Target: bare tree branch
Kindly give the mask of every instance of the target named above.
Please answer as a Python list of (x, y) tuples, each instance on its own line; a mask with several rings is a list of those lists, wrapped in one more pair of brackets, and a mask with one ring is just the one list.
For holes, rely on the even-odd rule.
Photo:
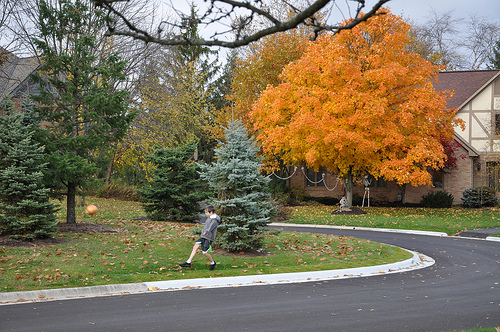
[(470, 15), (468, 22), (467, 20), (468, 30), (467, 37), (461, 40), (459, 45), (467, 51), (466, 53), (467, 69), (476, 70), (478, 69), (486, 63), (492, 54), (496, 44), (500, 39), (500, 25), (496, 22), (488, 22), (484, 17), (480, 17), (476, 15)]
[[(326, 8), (328, 4), (334, 5), (337, 0), (316, 0), (300, 9), (286, 1), (282, 1), (293, 14), (283, 20), (271, 12), (266, 1), (258, 0), (211, 0), (206, 11), (195, 18), (199, 24), (209, 28), (229, 26), (227, 31), (221, 32), (216, 30), (212, 36), (208, 38), (191, 39), (181, 34), (182, 29), (186, 28), (184, 21), (190, 13), (175, 12), (181, 17), (181, 23), (168, 20), (159, 23), (157, 31), (153, 32), (141, 29), (131, 22), (127, 16), (118, 9), (117, 4), (127, 0), (92, 0), (96, 5), (107, 9), (109, 18), (108, 29), (108, 35), (126, 36), (149, 43), (155, 43), (163, 45), (193, 45), (216, 46), (231, 48), (236, 48), (247, 45), (268, 35), (293, 29), (303, 24), (313, 29), (312, 39), (316, 38), (321, 32), (326, 31), (337, 33), (343, 30), (349, 29), (377, 14), (378, 9), (391, 0), (379, 0), (364, 14), (365, 0), (350, 0), (358, 6), (352, 18), (338, 25), (329, 25), (315, 18), (315, 15)], [(169, 25), (176, 28), (179, 32), (167, 34), (163, 33), (162, 25)], [(263, 22), (263, 27), (257, 30), (253, 24), (258, 21)], [(222, 39), (229, 36), (231, 40)]]

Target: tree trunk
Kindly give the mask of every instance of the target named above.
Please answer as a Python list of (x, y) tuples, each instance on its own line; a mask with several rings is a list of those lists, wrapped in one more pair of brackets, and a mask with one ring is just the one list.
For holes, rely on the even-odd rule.
[(112, 158), (110, 160), (107, 171), (105, 183), (107, 185), (111, 184), (110, 183), (111, 175), (112, 175), (112, 171), (114, 167), (114, 163), (116, 154), (116, 152), (114, 152)]
[(351, 208), (352, 207), (353, 197), (353, 186), (354, 188), (353, 178), (352, 169), (350, 169), (347, 176), (347, 179), (345, 179), (346, 197), (348, 203), (348, 207)]
[(67, 218), (66, 222), (69, 224), (73, 224), (76, 223), (76, 214), (75, 210), (76, 206), (76, 184), (70, 182), (67, 187), (68, 188), (67, 197)]
[(401, 203), (404, 205), (406, 202), (406, 189), (407, 185), (405, 184), (403, 184), (402, 189), (402, 196)]

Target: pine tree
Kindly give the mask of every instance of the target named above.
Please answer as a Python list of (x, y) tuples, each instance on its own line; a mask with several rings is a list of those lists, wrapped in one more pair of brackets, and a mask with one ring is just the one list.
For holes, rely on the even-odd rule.
[[(174, 62), (176, 67), (185, 68), (192, 67), (194, 70), (188, 75), (183, 75), (182, 79), (188, 82), (191, 82), (190, 87), (202, 102), (196, 110), (198, 118), (202, 119), (200, 128), (195, 128), (198, 141), (198, 147), (197, 149), (198, 159), (208, 162), (213, 160), (213, 149), (216, 145), (217, 141), (210, 136), (211, 122), (216, 107), (214, 97), (218, 83), (216, 79), (221, 68), (218, 62), (218, 51), (213, 50), (208, 47), (200, 45), (179, 45), (175, 50), (176, 55)], [(189, 39), (195, 39), (199, 38), (200, 25), (197, 19), (197, 6), (192, 2), (191, 7), (190, 15), (182, 18), (182, 26), (186, 27), (182, 33), (183, 37)], [(193, 109), (186, 109), (183, 113), (193, 112)], [(186, 104), (185, 108), (192, 108), (190, 104)]]
[(209, 164), (200, 164), (201, 170), (201, 178), (207, 181), (211, 189), (217, 193), (217, 197), (211, 199), (223, 221), (218, 230), (217, 238), (223, 248), (233, 252), (238, 251), (255, 250), (261, 248), (263, 243), (264, 227), (270, 223), (270, 219), (274, 211), (274, 205), (268, 187), (270, 179), (263, 176), (260, 172), (261, 163), (262, 159), (257, 155), (258, 150), (257, 143), (248, 135), (245, 127), (240, 120), (230, 122), (225, 132), (225, 143), (215, 150), (216, 162)]
[[(0, 106), (0, 110), (4, 111), (4, 116), (0, 116), (0, 234), (9, 234), (12, 238), (21, 239), (31, 239), (49, 237), (56, 229), (55, 206), (49, 200), (49, 190), (43, 186), (43, 172), (46, 168), (44, 161), (43, 150), (33, 139), (33, 126), (26, 126), (23, 114), (15, 110), (13, 102), (6, 98)], [(24, 108), (30, 109), (33, 104), (24, 104)]]
[(126, 79), (123, 74), (126, 63), (117, 53), (108, 52), (105, 56), (98, 57), (95, 53), (97, 43), (96, 36), (100, 30), (104, 29), (106, 17), (103, 12), (90, 7), (91, 3), (83, 0), (72, 1), (68, 0), (47, 1), (41, 0), (39, 4), (39, 13), (38, 25), (41, 33), (34, 41), (41, 56), (41, 67), (31, 78), (40, 85), (39, 94), (33, 97), (37, 105), (38, 123), (44, 123), (37, 134), (37, 139), (43, 144), (49, 165), (50, 175), (46, 177), (52, 188), (67, 194), (67, 223), (76, 223), (75, 207), (77, 190), (95, 180), (94, 175), (102, 170), (102, 159), (106, 151), (113, 149), (112, 144), (122, 139), (136, 114), (127, 108), (126, 98), (129, 92), (115, 88)]
[(195, 221), (198, 217), (198, 213), (202, 210), (198, 202), (203, 200), (204, 194), (201, 189), (202, 183), (197, 172), (197, 166), (192, 160), (197, 144), (193, 142), (186, 145), (171, 149), (158, 148), (147, 160), (155, 165), (153, 172), (153, 178), (147, 187), (138, 192), (143, 198), (144, 209), (150, 218), (157, 220)]
[(489, 59), (490, 63), (491, 64), (487, 65), (488, 69), (500, 69), (500, 42), (499, 40), (496, 44), (495, 48), (493, 49), (492, 54)]

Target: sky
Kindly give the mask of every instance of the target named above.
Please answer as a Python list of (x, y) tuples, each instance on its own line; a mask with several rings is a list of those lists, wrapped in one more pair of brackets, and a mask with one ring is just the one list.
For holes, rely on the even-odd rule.
[[(392, 13), (403, 16), (408, 23), (422, 25), (432, 17), (432, 12), (434, 12), (439, 16), (452, 11), (451, 17), (466, 21), (471, 15), (475, 15), (479, 18), (485, 17), (486, 21), (500, 23), (500, 0), (391, 0), (385, 5), (390, 7)], [(343, 11), (341, 13), (337, 7), (332, 11), (331, 16), (327, 21), (331, 24), (336, 24), (351, 16), (355, 10), (345, 10), (348, 3), (354, 9), (356, 5), (352, 0), (335, 0), (335, 4)], [(206, 6), (206, 0), (160, 0), (173, 5), (177, 9), (185, 13), (189, 13), (190, 2), (194, 2), (200, 10)], [(212, 35), (213, 31), (211, 27), (200, 31), (201, 35), (206, 38)], [(366, 0), (365, 12), (371, 9), (378, 0)], [(228, 49), (220, 48), (219, 51), (220, 55), (219, 59), (223, 60)], [(463, 29), (459, 29), (460, 33), (467, 33), (465, 24)], [(231, 39), (232, 35), (227, 35), (227, 38)], [(315, 0), (307, 0), (311, 2)]]
[[(438, 15), (449, 11), (453, 11), (453, 17), (462, 18), (467, 19), (471, 14), (475, 14), (481, 17), (485, 17), (487, 20), (500, 22), (500, 0), (390, 0), (387, 4), (391, 9), (392, 13), (402, 16), (407, 19), (418, 24), (423, 24), (433, 9)], [(189, 13), (190, 3), (195, 3), (200, 9), (206, 8), (207, 0), (157, 0), (164, 6), (171, 8), (173, 7), (184, 13)], [(338, 23), (344, 19), (338, 10), (334, 10), (333, 14), (334, 16), (330, 22), (331, 24)], [(350, 3), (352, 8), (353, 4), (352, 0), (335, 0), (336, 5), (344, 8), (346, 3)], [(370, 9), (377, 0), (366, 0), (366, 9)], [(214, 32), (209, 30), (201, 32), (203, 36), (208, 37)], [(2, 36), (0, 36), (0, 44), (4, 44)], [(350, 13), (344, 12), (345, 16)]]
[[(452, 17), (467, 19), (472, 15), (476, 15), (485, 18), (489, 21), (496, 21), (500, 22), (500, 0), (391, 0), (386, 4), (390, 9), (393, 14), (401, 15), (406, 19), (419, 24), (423, 24), (434, 10), (438, 15), (452, 11)], [(175, 3), (174, 7), (185, 13), (189, 13), (189, 3), (194, 2), (200, 9), (206, 7), (206, 0), (160, 0), (167, 4), (171, 4)], [(335, 0), (336, 5), (341, 8), (344, 8), (342, 13), (335, 8), (329, 21), (331, 23), (338, 23), (342, 21), (345, 16), (348, 16), (349, 12), (345, 10), (346, 4), (350, 4), (351, 7), (355, 9), (355, 4), (350, 0)], [(378, 0), (366, 0), (366, 10), (370, 9)], [(315, 0), (308, 0), (311, 2)]]
[[(454, 11), (458, 17), (466, 18), (471, 14), (475, 14), (489, 18), (491, 20), (500, 20), (500, 0), (390, 0), (386, 5), (390, 7), (392, 12), (418, 22), (423, 21), (432, 9), (439, 13), (450, 11)], [(205, 0), (162, 0), (168, 3), (175, 2), (175, 7), (184, 11), (184, 8), (189, 8), (189, 3), (193, 2), (202, 8)], [(346, 3), (351, 3), (352, 8), (352, 0), (336, 0), (336, 4), (343, 8)], [(366, 8), (371, 8), (377, 0), (366, 0)], [(312, 2), (313, 0), (308, 0)]]
[[(391, 12), (393, 13), (415, 21), (421, 23), (425, 22), (426, 18), (432, 10), (436, 11), (438, 13), (453, 11), (454, 16), (466, 19), (472, 14), (475, 14), (481, 17), (484, 17), (491, 21), (495, 20), (500, 21), (500, 0), (391, 0), (386, 4), (391, 8)], [(368, 7), (377, 1), (371, 0), (366, 1)]]

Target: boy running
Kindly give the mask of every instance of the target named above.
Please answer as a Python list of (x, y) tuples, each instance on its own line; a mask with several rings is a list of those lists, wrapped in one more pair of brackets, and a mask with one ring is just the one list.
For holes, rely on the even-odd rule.
[(218, 222), (220, 222), (220, 217), (215, 213), (215, 209), (213, 205), (208, 205), (205, 209), (205, 213), (208, 218), (205, 222), (204, 227), (202, 231), (201, 236), (195, 243), (192, 250), (191, 254), (188, 260), (184, 263), (178, 264), (182, 267), (191, 267), (191, 263), (197, 251), (197, 249), (201, 247), (203, 255), (210, 261), (210, 270), (214, 270), (216, 266), (215, 262), (210, 254), (212, 251), (211, 244), (215, 241)]

